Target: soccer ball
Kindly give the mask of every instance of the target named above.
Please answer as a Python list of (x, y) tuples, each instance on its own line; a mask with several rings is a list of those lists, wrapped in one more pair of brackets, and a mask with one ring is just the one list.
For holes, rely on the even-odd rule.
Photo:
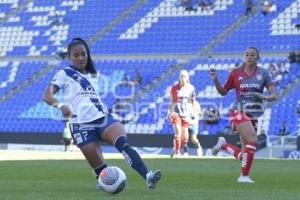
[(123, 170), (118, 167), (114, 166), (109, 166), (102, 170), (99, 176), (98, 180), (100, 187), (101, 185), (102, 190), (108, 193), (112, 194), (116, 194), (122, 191), (125, 187), (127, 178)]

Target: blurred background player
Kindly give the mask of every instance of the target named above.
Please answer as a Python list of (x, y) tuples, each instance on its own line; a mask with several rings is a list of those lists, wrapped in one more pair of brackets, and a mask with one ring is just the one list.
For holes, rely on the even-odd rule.
[[(189, 139), (193, 146), (196, 148), (198, 157), (203, 155), (203, 151), (201, 146), (197, 137), (198, 136), (199, 122), (201, 115), (201, 108), (199, 103), (196, 99), (194, 102), (194, 108), (192, 108), (192, 110), (189, 124), (188, 131), (189, 135)], [(186, 142), (183, 147), (184, 151), (184, 155), (187, 155), (188, 153), (188, 146)]]
[[(79, 38), (75, 38), (68, 44), (68, 56), (72, 64), (58, 71), (52, 80), (49, 86), (44, 93), (43, 100), (50, 105), (57, 107), (61, 111), (63, 116), (70, 119), (72, 136), (76, 144), (81, 151), (92, 168), (96, 178), (97, 179), (102, 170), (107, 167), (100, 146), (100, 141), (104, 141), (111, 145), (114, 145), (117, 150), (122, 153), (128, 164), (142, 176), (146, 181), (147, 186), (150, 190), (154, 188), (160, 179), (162, 173), (158, 170), (150, 172), (139, 154), (128, 144), (126, 134), (124, 128), (120, 123), (113, 119), (101, 101), (99, 94), (97, 72), (90, 55), (90, 51), (86, 42)], [(59, 102), (53, 95), (60, 89), (63, 90), (65, 104)], [(96, 189), (102, 190), (97, 180), (96, 185)]]
[[(230, 90), (235, 88), (237, 96), (236, 97), (236, 101), (234, 107), (230, 111), (230, 121), (232, 126), (240, 135), (241, 149), (233, 145), (226, 142), (225, 138), (221, 137), (218, 140), (217, 144), (213, 147), (212, 152), (215, 156), (221, 148), (231, 154), (238, 159), (242, 161), (241, 172), (240, 176), (237, 181), (241, 183), (255, 183), (249, 176), (249, 174), (254, 156), (254, 153), (258, 144), (258, 138), (256, 132), (257, 118), (263, 114), (263, 100), (272, 101), (276, 99), (275, 90), (269, 73), (267, 70), (257, 66), (257, 62), (259, 58), (259, 53), (257, 49), (253, 47), (246, 48), (244, 55), (244, 64), (240, 67), (233, 70), (230, 74), (224, 86), (221, 85), (217, 77), (216, 69), (211, 69), (210, 75), (218, 92), (224, 97), (228, 92)], [(263, 93), (265, 86), (270, 94), (264, 97)]]
[(192, 110), (191, 108), (194, 107), (195, 95), (195, 91), (194, 86), (190, 84), (189, 75), (186, 70), (181, 70), (179, 77), (179, 82), (171, 87), (171, 91), (169, 108), (168, 113), (168, 118), (172, 124), (174, 132), (174, 141), (173, 139), (174, 145), (173, 152), (170, 157), (176, 157), (180, 156), (180, 152), (181, 146), (187, 144), (188, 140), (188, 132), (189, 122)]

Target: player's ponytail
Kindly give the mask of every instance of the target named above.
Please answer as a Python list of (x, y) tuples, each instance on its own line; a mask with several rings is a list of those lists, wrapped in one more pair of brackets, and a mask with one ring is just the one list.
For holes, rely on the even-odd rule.
[(70, 56), (70, 52), (71, 48), (75, 45), (80, 44), (84, 45), (85, 49), (86, 48), (88, 59), (86, 69), (86, 71), (94, 75), (97, 73), (95, 66), (90, 54), (90, 50), (87, 43), (82, 39), (80, 38), (74, 38), (69, 44), (67, 49), (68, 53), (68, 56)]

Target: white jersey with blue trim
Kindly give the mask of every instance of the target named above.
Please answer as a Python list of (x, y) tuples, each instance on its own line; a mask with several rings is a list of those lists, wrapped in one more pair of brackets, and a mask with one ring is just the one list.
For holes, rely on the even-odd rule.
[(59, 90), (60, 88), (63, 92), (64, 96), (64, 100), (63, 104), (69, 107), (72, 113), (72, 117), (70, 120), (71, 123), (84, 123), (93, 121), (99, 118), (103, 117), (108, 113), (106, 108), (101, 101), (99, 94), (98, 77), (92, 77), (90, 73), (88, 74), (83, 74), (78, 71), (74, 67), (70, 66), (63, 69), (57, 72), (50, 83)]

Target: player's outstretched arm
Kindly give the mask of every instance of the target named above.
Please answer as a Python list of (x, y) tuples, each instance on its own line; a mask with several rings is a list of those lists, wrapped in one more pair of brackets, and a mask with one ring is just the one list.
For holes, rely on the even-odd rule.
[(221, 85), (217, 77), (217, 74), (215, 69), (213, 68), (211, 68), (210, 71), (210, 76), (213, 81), (215, 86), (217, 90), (220, 95), (224, 96), (226, 95), (228, 91)]
[(48, 104), (52, 106), (57, 107), (59, 103), (53, 96), (57, 91), (57, 89), (51, 85), (45, 90), (45, 91), (43, 95), (43, 101), (44, 101)]
[(45, 91), (43, 97), (43, 101), (44, 101), (48, 104), (52, 106), (56, 107), (61, 110), (62, 114), (65, 118), (69, 118), (72, 115), (70, 109), (65, 105), (64, 105), (61, 103), (55, 98), (53, 96), (57, 91), (57, 90), (54, 86), (50, 85)]
[(267, 87), (269, 94), (269, 95), (264, 96), (263, 94), (259, 93), (256, 95), (263, 100), (267, 101), (269, 102), (274, 101), (276, 100), (276, 96), (275, 89), (273, 85), (271, 85)]

